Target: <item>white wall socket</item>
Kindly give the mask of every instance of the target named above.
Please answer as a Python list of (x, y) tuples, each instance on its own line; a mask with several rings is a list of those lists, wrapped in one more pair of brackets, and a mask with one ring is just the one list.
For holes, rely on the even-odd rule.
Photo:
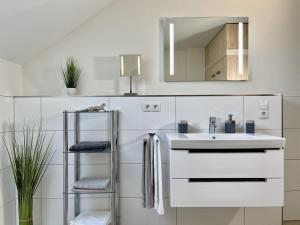
[(159, 103), (144, 103), (143, 102), (142, 107), (143, 112), (160, 112), (161, 110), (161, 104)]
[(160, 112), (161, 111), (161, 107), (160, 103), (153, 103), (152, 106), (152, 111), (155, 112)]
[(150, 103), (143, 103), (142, 106), (142, 110), (145, 112), (151, 112), (152, 111), (152, 107)]

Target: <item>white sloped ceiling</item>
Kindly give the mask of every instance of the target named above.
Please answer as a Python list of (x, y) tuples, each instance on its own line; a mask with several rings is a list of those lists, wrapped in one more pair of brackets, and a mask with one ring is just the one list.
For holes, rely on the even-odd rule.
[(40, 52), (46, 49), (69, 33), (74, 29), (99, 12), (113, 0), (0, 0), (0, 57), (17, 63), (21, 64), (29, 60)]

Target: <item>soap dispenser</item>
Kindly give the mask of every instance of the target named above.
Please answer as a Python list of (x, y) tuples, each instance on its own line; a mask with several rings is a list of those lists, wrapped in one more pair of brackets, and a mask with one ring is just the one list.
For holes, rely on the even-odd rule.
[(229, 116), (228, 120), (225, 121), (225, 133), (235, 133), (236, 131), (236, 126), (235, 121), (232, 119), (233, 117), (232, 113), (231, 115), (230, 113)]

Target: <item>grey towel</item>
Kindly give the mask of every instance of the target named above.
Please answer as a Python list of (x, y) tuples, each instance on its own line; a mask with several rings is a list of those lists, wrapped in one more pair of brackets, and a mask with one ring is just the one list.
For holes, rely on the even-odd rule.
[(80, 151), (102, 151), (106, 149), (110, 146), (110, 142), (108, 141), (96, 141), (92, 142), (81, 142), (77, 144), (73, 145), (70, 147), (70, 151), (75, 151), (73, 152)]
[(144, 140), (143, 151), (143, 173), (142, 188), (143, 202), (143, 206), (144, 208), (148, 208), (150, 209), (154, 207), (154, 151), (153, 153), (154, 143), (153, 139), (151, 136), (147, 136)]
[(107, 188), (109, 183), (109, 179), (107, 178), (87, 178), (85, 177), (75, 182), (73, 186), (74, 189), (91, 190), (103, 190)]

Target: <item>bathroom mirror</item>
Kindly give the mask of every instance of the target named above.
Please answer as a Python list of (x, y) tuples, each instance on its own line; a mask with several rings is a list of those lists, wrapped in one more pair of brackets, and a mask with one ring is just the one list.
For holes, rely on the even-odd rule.
[(161, 71), (165, 81), (183, 81), (187, 82), (194, 81), (241, 81), (248, 80), (248, 17), (209, 17), (203, 18), (199, 17), (192, 18), (182, 17), (173, 18), (162, 18), (160, 22), (161, 40)]

